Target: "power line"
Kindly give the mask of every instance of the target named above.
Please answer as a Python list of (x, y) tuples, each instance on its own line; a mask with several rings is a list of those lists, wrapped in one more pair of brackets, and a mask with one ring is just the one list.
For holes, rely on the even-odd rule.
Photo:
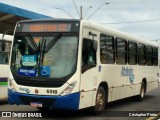
[(160, 39), (153, 39), (150, 41), (157, 41), (155, 42), (160, 41)]
[(134, 21), (122, 22), (109, 23), (99, 23), (102, 24), (122, 24), (131, 23), (144, 22), (149, 22), (156, 21), (160, 21), (160, 19), (152, 19), (150, 20), (146, 20), (138, 21)]
[(75, 2), (76, 1), (72, 0), (73, 3), (77, 12), (79, 16), (80, 17), (81, 17), (77, 7)]
[(87, 19), (87, 20), (95, 14), (102, 6), (107, 5), (110, 3), (108, 2), (106, 3), (104, 3), (95, 10)]
[(59, 9), (63, 11), (67, 14), (72, 18), (74, 19), (74, 17), (68, 12), (64, 9), (63, 8), (55, 7), (53, 8), (58, 9)]

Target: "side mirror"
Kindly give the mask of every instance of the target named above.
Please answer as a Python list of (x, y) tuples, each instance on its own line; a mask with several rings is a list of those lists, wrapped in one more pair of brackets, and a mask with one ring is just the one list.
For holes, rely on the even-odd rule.
[(98, 34), (94, 34), (94, 33), (90, 31), (89, 34), (90, 35), (93, 37), (93, 49), (96, 51), (97, 51), (97, 41), (94, 40), (94, 37), (98, 36), (96, 35)]
[(89, 69), (96, 66), (96, 56), (97, 46), (97, 42), (95, 40), (85, 39), (87, 38), (83, 39), (83, 54), (82, 52), (83, 56), (82, 55), (83, 58), (82, 59), (84, 64), (88, 66), (88, 70)]
[[(97, 41), (88, 39), (84, 39), (83, 42), (83, 49), (88, 50), (88, 49), (86, 48), (91, 48), (95, 51), (97, 51), (98, 45), (97, 46)], [(88, 51), (88, 52), (89, 52), (90, 51)]]
[(94, 67), (96, 67), (96, 56), (97, 46), (97, 42), (94, 40), (92, 40), (84, 38), (83, 41), (83, 47), (82, 51), (83, 49), (82, 53), (83, 51), (82, 56), (82, 64), (83, 62), (82, 70), (82, 74), (86, 71)]
[(2, 35), (1, 44), (1, 50), (4, 51), (5, 51), (5, 39), (4, 38), (5, 34)]
[(11, 30), (7, 30), (9, 31), (5, 31), (2, 36), (1, 47), (2, 45), (2, 51), (5, 51), (6, 43), (4, 37), (6, 34), (12, 34), (13, 36), (13, 31)]
[(2, 51), (5, 51), (6, 43), (5, 45), (5, 41), (2, 37), (1, 47), (2, 45)]

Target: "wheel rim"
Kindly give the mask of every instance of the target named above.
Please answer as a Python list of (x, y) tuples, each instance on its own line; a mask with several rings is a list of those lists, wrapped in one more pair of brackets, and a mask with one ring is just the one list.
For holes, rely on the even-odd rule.
[(143, 99), (145, 92), (144, 91), (144, 87), (142, 87), (141, 92), (141, 96)]
[(105, 103), (105, 99), (103, 93), (102, 92), (98, 92), (96, 102), (96, 111), (102, 111), (104, 108)]

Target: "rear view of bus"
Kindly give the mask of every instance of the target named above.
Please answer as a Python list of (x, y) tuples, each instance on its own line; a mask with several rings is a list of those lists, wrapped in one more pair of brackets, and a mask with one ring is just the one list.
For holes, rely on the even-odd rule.
[[(79, 30), (80, 26), (79, 21), (25, 21), (17, 24), (14, 38), (10, 67), (9, 92), (9, 103), (12, 104), (18, 104), (16, 105), (22, 104), (34, 106), (38, 108), (59, 108), (78, 109), (79, 101), (79, 97), (80, 95), (78, 85), (77, 87), (79, 76), (75, 74), (77, 73), (78, 44)], [(69, 94), (72, 92), (74, 94)]]

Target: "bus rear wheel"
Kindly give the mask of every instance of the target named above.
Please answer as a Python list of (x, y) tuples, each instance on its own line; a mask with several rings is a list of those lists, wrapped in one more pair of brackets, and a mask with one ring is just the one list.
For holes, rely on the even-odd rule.
[(140, 93), (137, 97), (139, 101), (143, 101), (145, 94), (146, 90), (146, 86), (143, 81), (141, 85)]
[(92, 112), (93, 110), (94, 114), (99, 114), (103, 111), (104, 111), (106, 103), (106, 95), (103, 87), (100, 86), (98, 89), (96, 97), (95, 105), (96, 106), (92, 107)]

